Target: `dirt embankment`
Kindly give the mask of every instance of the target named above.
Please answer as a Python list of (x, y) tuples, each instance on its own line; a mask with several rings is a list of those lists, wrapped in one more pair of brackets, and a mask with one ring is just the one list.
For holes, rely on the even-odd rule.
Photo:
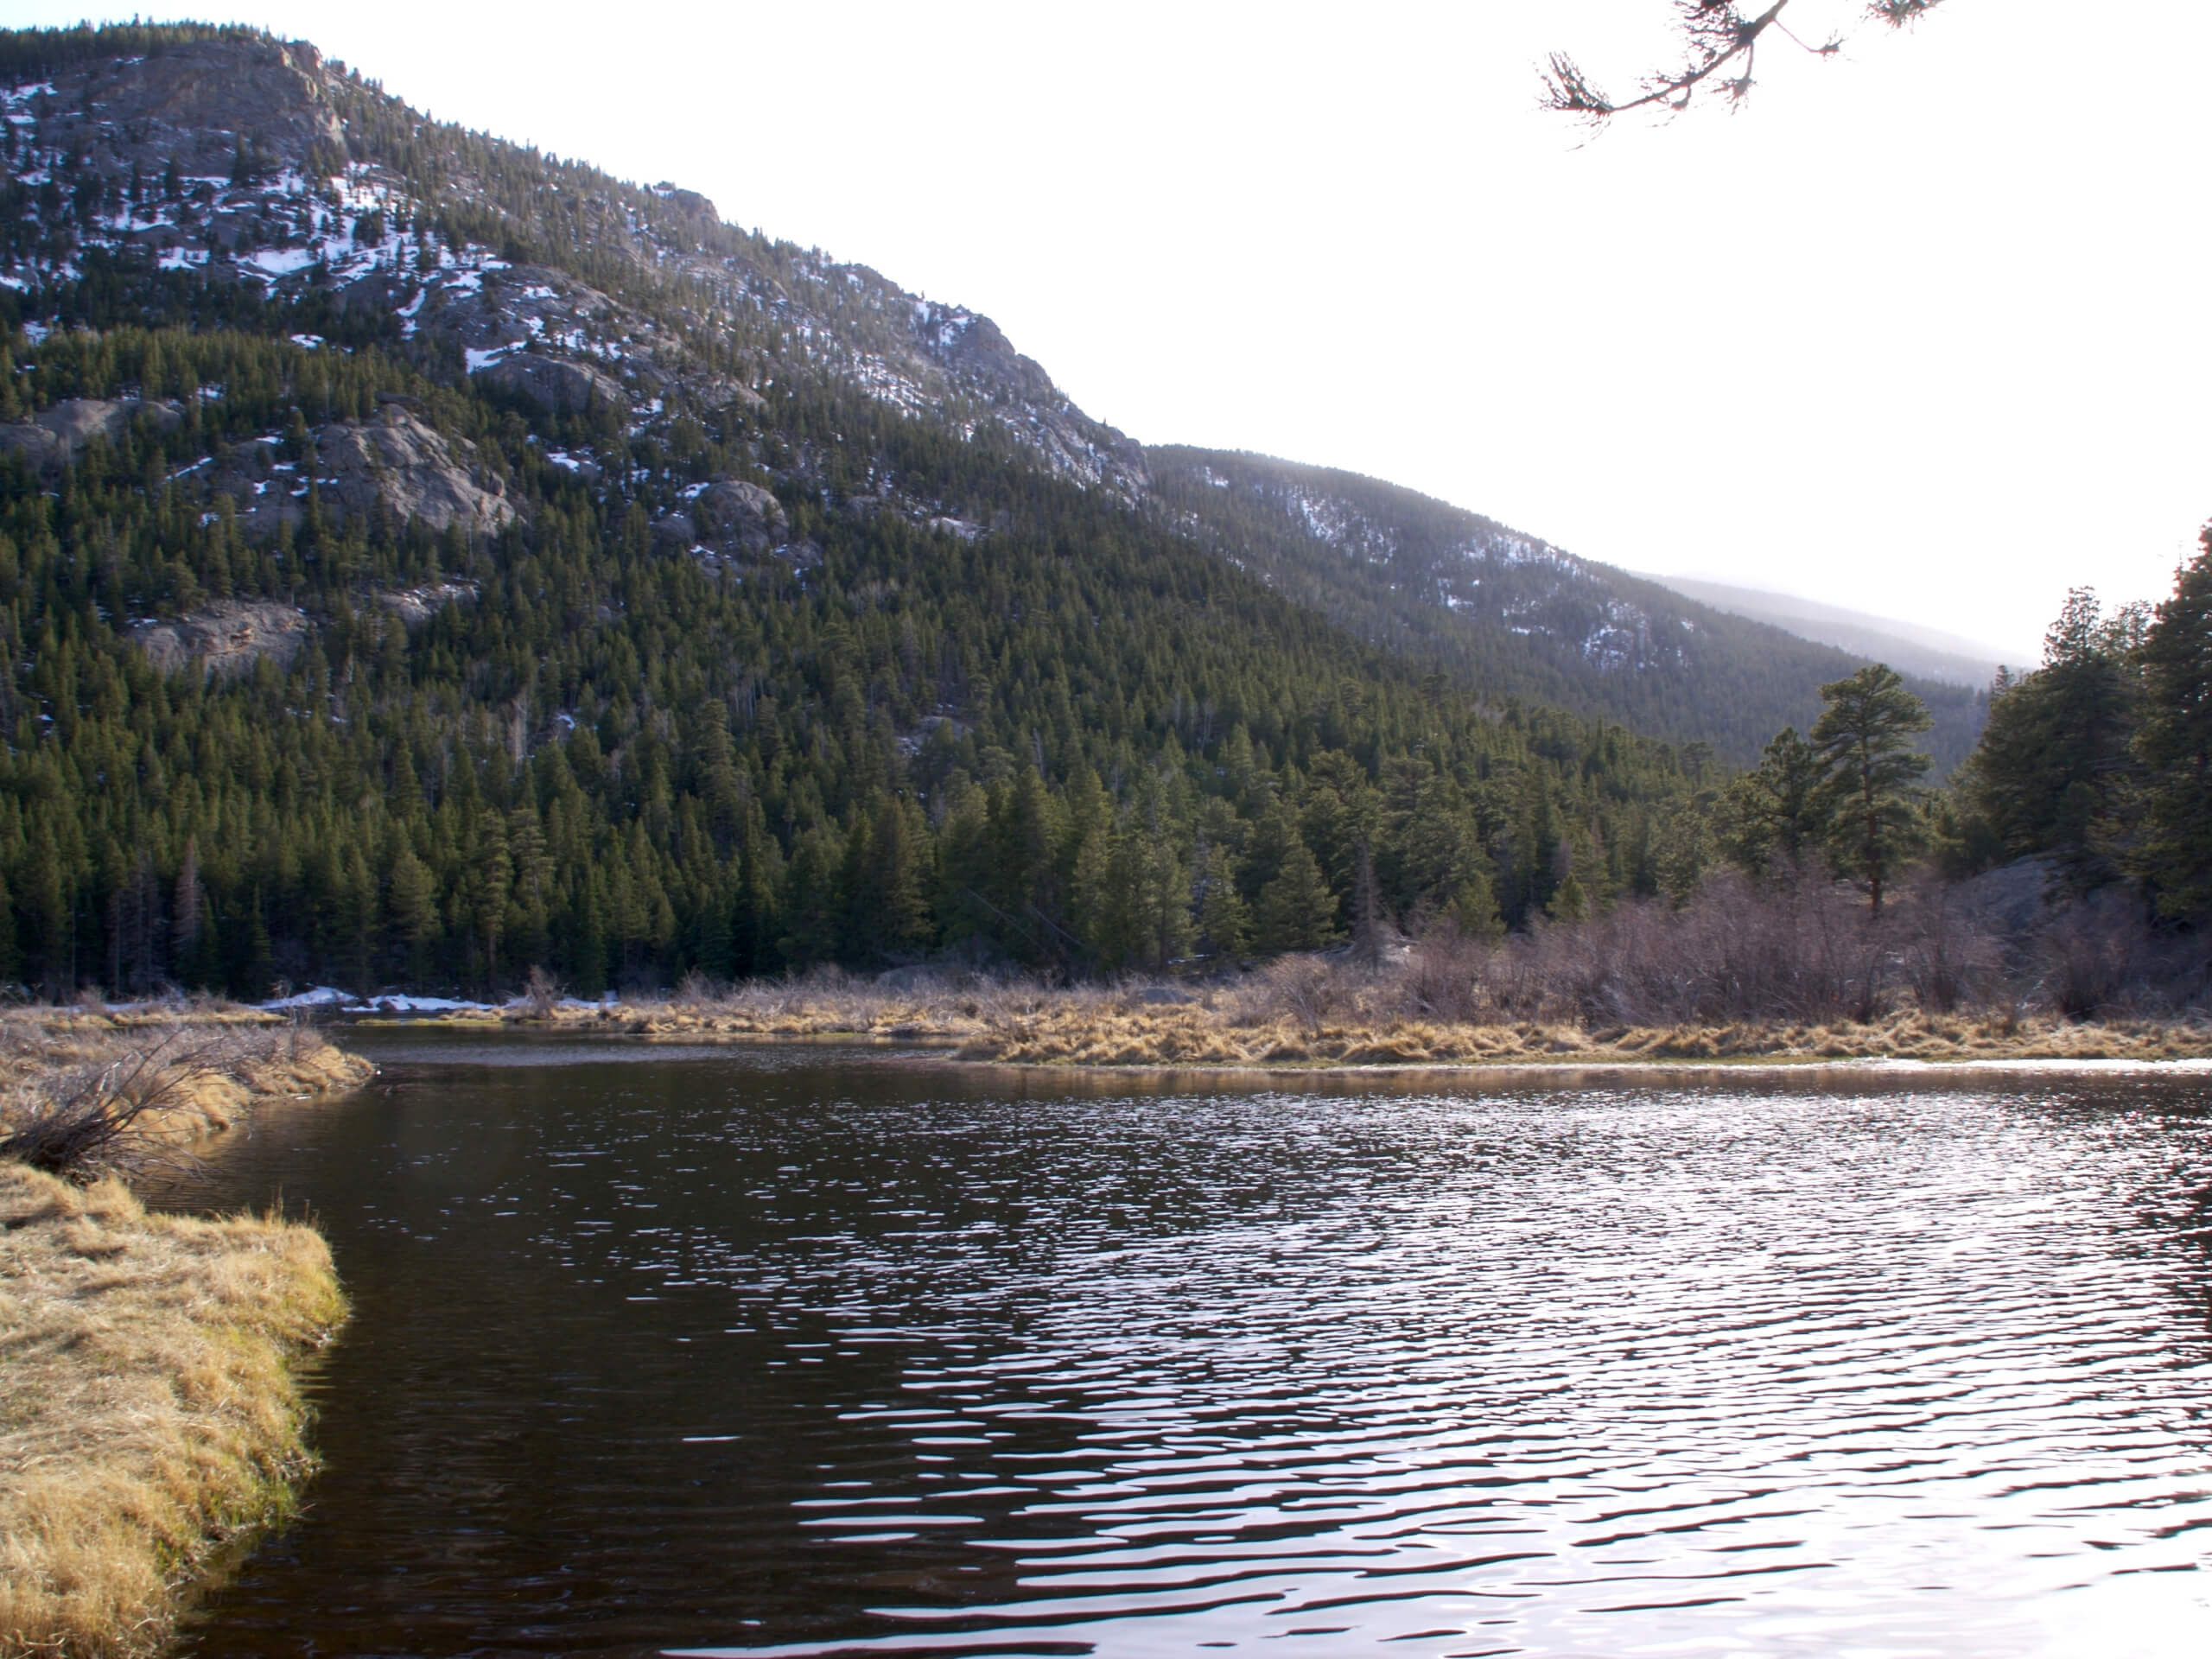
[[(311, 1461), (297, 1367), (342, 1324), (346, 1311), (324, 1239), (313, 1228), (270, 1217), (198, 1218), (149, 1214), (111, 1170), (161, 1160), (235, 1122), (258, 1100), (340, 1091), (366, 1079), (373, 1069), (313, 1033), (215, 1012), (180, 1023), (46, 1009), (0, 1019), (0, 1145), (53, 1159), (68, 1177), (0, 1158), (0, 1655), (137, 1656), (156, 1651), (172, 1632), (182, 1593), (226, 1543), (284, 1518)], [(67, 1167), (60, 1155), (89, 1147), (90, 1162)], [(120, 1135), (99, 1132), (120, 1116)]]

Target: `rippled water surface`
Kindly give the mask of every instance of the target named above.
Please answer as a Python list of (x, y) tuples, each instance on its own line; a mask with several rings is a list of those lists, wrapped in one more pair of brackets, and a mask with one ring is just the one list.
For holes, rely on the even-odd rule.
[(1166, 1655), (1230, 1649), (1316, 1655), (2203, 1655), (2212, 1643), (2212, 1129), (2201, 1080), (1924, 1093), (1774, 1090), (1184, 1093), (1004, 1075), (819, 1049), (683, 1051), (381, 1032), (359, 1039), (385, 1071), (365, 1095), (272, 1112), (192, 1199), (310, 1205), (331, 1237), (358, 1316), (317, 1380), (326, 1467), (300, 1524), (264, 1547), (198, 1614), (191, 1648), (205, 1655), (658, 1652)]

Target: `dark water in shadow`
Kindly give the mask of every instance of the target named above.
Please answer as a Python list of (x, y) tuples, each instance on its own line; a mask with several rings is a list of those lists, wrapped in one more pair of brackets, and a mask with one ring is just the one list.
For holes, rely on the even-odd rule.
[(682, 1051), (385, 1032), (360, 1039), (385, 1071), (364, 1096), (272, 1111), (190, 1201), (309, 1205), (329, 1234), (358, 1315), (317, 1381), (325, 1469), (304, 1518), (207, 1600), (188, 1637), (194, 1654), (846, 1653), (1165, 1655), (1236, 1649), (1321, 1655), (2202, 1655), (2212, 1645), (2212, 1172), (2205, 1084), (2041, 1084), (2021, 1091), (1149, 1092), (811, 1049)]

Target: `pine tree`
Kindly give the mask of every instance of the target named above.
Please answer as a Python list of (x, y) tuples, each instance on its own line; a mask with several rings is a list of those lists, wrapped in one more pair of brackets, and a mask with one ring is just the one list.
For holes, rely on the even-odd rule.
[(1547, 912), (1554, 921), (1573, 923), (1587, 919), (1590, 912), (1589, 900), (1578, 874), (1571, 869), (1554, 891)]
[(1262, 892), (1255, 913), (1255, 947), (1268, 953), (1318, 949), (1336, 940), (1337, 899), (1324, 880), (1317, 861), (1301, 840), (1294, 839), (1286, 851), (1280, 871)]
[(199, 872), (198, 845), (196, 836), (187, 839), (184, 854), (174, 887), (171, 939), (174, 962), (181, 976), (196, 957), (201, 923), (202, 899)]
[(2143, 715), (2134, 748), (2145, 770), (2141, 832), (2132, 865), (2152, 883), (2162, 915), (2200, 920), (2212, 917), (2212, 527), (2206, 528), (2198, 556), (2179, 574), (2173, 595), (2159, 606), (2142, 645)]
[(1371, 970), (1380, 966), (1382, 951), (1382, 923), (1380, 896), (1376, 877), (1370, 842), (1363, 836), (1356, 856), (1352, 895), (1353, 927), (1352, 944), (1354, 957)]
[(1786, 727), (1769, 742), (1758, 769), (1738, 779), (1723, 797), (1721, 845), (1727, 856), (1751, 874), (1764, 875), (1779, 866), (1785, 874), (1794, 874), (1821, 848), (1829, 829), (1830, 797), (1821, 789), (1822, 772), (1820, 755), (1790, 727)]
[(1910, 747), (1910, 739), (1933, 724), (1925, 707), (1886, 664), (1870, 664), (1850, 677), (1821, 686), (1825, 708), (1811, 734), (1811, 746), (1822, 766), (1821, 800), (1829, 817), (1828, 852), (1839, 873), (1866, 883), (1872, 912), (1879, 915), (1887, 885), (1901, 863), (1924, 845), (1927, 831), (1918, 779), (1930, 766), (1929, 757)]
[(1235, 883), (1225, 873), (1214, 872), (1204, 878), (1198, 914), (1199, 944), (1205, 954), (1218, 957), (1235, 957), (1245, 949), (1250, 936), (1249, 912)]
[(1481, 939), (1495, 938), (1504, 930), (1486, 861), (1474, 869), (1443, 912), (1440, 919), (1463, 937)]
[(416, 855), (412, 845), (402, 835), (390, 868), (387, 905), (395, 944), (402, 957), (409, 985), (420, 988), (428, 976), (430, 944), (439, 931), (435, 892), (431, 873)]
[(2127, 607), (2103, 620), (2093, 589), (2075, 588), (2047, 636), (2042, 667), (1995, 689), (1982, 738), (1961, 771), (1956, 791), (1965, 819), (1961, 832), (1969, 868), (2030, 855), (2051, 856), (2061, 884), (2077, 892), (2098, 886), (2119, 874), (2116, 855), (2126, 837), (2123, 804), (2136, 783), (2133, 748), (2141, 686), (2141, 654), (2149, 619), (2145, 607)]

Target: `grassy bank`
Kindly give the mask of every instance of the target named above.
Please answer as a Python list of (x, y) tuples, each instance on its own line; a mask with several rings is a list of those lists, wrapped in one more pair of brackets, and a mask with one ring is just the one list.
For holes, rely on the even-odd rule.
[(0, 1653), (86, 1656), (149, 1653), (169, 1634), (181, 1590), (224, 1541), (283, 1518), (309, 1460), (302, 1435), (307, 1420), (292, 1363), (340, 1323), (345, 1307), (322, 1237), (308, 1227), (257, 1217), (211, 1220), (150, 1215), (114, 1179), (82, 1188), (17, 1165), (0, 1165)]
[(1203, 986), (1175, 982), (1053, 988), (1033, 983), (918, 980), (895, 987), (826, 975), (599, 1008), (516, 1005), (482, 1021), (696, 1041), (834, 1038), (944, 1046), (972, 1060), (1034, 1065), (1243, 1067), (1841, 1061), (1877, 1058), (1948, 1061), (2164, 1059), (2212, 1058), (2212, 1021), (2196, 1014), (2080, 1020), (2016, 1010), (1936, 1013), (1906, 1006), (1865, 1020), (1773, 1018), (1605, 1024), (1571, 1014), (1520, 1019), (1503, 1011), (1451, 1019), (1422, 1010), (1416, 967), (1363, 973), (1341, 963), (1299, 957), (1235, 981)]
[(0, 1157), (70, 1175), (119, 1172), (164, 1158), (236, 1123), (259, 1100), (309, 1096), (359, 1086), (373, 1069), (308, 1028), (248, 1011), (214, 1007), (147, 1015), (51, 1008), (17, 1009), (0, 1016)]
[(0, 1158), (0, 1655), (129, 1656), (156, 1650), (172, 1630), (181, 1595), (225, 1543), (284, 1517), (309, 1463), (296, 1364), (341, 1323), (346, 1311), (324, 1240), (312, 1228), (271, 1218), (203, 1219), (149, 1214), (113, 1172), (170, 1160), (263, 1099), (324, 1093), (362, 1082), (371, 1069), (314, 1033), (207, 1011), (197, 1020), (125, 1019), (75, 1010), (28, 1010), (0, 1018), (0, 1147), (50, 1167)]

